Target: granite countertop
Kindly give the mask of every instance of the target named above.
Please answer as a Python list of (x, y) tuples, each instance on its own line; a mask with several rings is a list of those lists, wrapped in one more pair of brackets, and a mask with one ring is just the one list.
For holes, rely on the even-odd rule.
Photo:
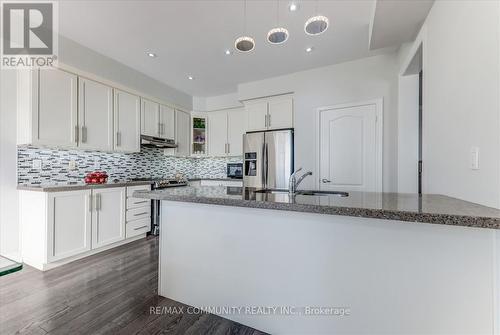
[(255, 193), (256, 189), (250, 188), (211, 186), (188, 186), (176, 188), (150, 191), (134, 191), (134, 197), (164, 200), (230, 206), (293, 211), (322, 214), (361, 217), (425, 223), (496, 229), (500, 228), (500, 210), (441, 195), (424, 195), (420, 197), (414, 194), (349, 192), (349, 197), (329, 196), (310, 196), (300, 195), (290, 196), (286, 193), (273, 194), (267, 193)]
[(74, 182), (65, 182), (48, 184), (32, 185), (18, 185), (16, 190), (25, 191), (52, 192), (74, 191), (78, 190), (95, 189), (105, 188), (122, 187), (133, 186), (150, 185), (153, 183), (150, 181), (139, 181), (119, 180), (117, 181), (110, 181), (104, 184), (95, 184), (89, 185), (82, 182), (78, 183)]

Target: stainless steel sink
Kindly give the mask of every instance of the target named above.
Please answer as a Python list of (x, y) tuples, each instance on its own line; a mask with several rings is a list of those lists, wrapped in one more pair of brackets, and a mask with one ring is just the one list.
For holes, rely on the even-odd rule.
[(314, 196), (331, 196), (348, 197), (350, 193), (346, 192), (336, 191), (297, 191), (296, 193), (297, 195)]
[(288, 190), (278, 189), (262, 189), (260, 190), (256, 190), (255, 193), (275, 194), (288, 194)]

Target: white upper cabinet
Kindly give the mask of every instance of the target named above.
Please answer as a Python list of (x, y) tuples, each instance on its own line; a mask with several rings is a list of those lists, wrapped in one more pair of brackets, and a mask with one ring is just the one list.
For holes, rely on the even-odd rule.
[(175, 110), (175, 120), (176, 124), (175, 141), (178, 146), (175, 151), (177, 156), (187, 156), (190, 154), (190, 150), (191, 118), (190, 114), (179, 110)]
[(227, 110), (210, 112), (208, 113), (209, 127), (208, 135), (209, 155), (214, 156), (238, 156), (242, 155), (243, 139), (243, 135), (246, 130), (246, 117), (245, 110), (241, 108)]
[(139, 97), (123, 91), (115, 90), (114, 119), (114, 131), (115, 133), (114, 150), (124, 152), (140, 152), (140, 113), (141, 115), (140, 101)]
[(228, 133), (227, 137), (228, 145), (228, 155), (235, 156), (241, 156), (243, 153), (243, 135), (246, 131), (246, 114), (244, 108), (239, 108), (237, 109), (230, 110), (227, 112), (228, 118)]
[(113, 91), (111, 87), (102, 84), (91, 80), (79, 77), (79, 110), (78, 114), (79, 124), (79, 146), (86, 149), (104, 150), (109, 151), (113, 150)]
[(92, 247), (93, 249), (105, 246), (125, 239), (125, 212), (126, 190), (125, 188), (105, 188), (93, 190), (93, 201), (94, 199), (92, 217)]
[(214, 156), (225, 156), (227, 153), (227, 147), (228, 143), (227, 138), (228, 128), (227, 115), (227, 111), (217, 111), (208, 113), (208, 121), (209, 125), (208, 132), (208, 137), (209, 155)]
[(250, 101), (252, 102), (245, 103), (245, 107), (247, 115), (247, 130), (251, 131), (267, 130), (267, 125), (268, 105), (267, 101)]
[(159, 128), (160, 132), (159, 137), (169, 139), (175, 139), (175, 111), (174, 109), (164, 105), (160, 105), (159, 116), (160, 127)]
[(160, 107), (158, 103), (146, 99), (142, 99), (141, 120), (141, 134), (150, 136), (159, 137), (160, 135)]
[(286, 96), (282, 96), (262, 99), (249, 101), (245, 103), (245, 107), (247, 115), (247, 131), (258, 131), (275, 129), (294, 128), (293, 119), (293, 98), (287, 94)]
[(291, 97), (280, 97), (269, 100), (268, 105), (268, 129), (276, 129), (293, 128), (293, 101)]
[(77, 93), (77, 76), (61, 70), (53, 69), (45, 70), (19, 70), (18, 75), (19, 94), (18, 101), (18, 144), (52, 145), (58, 147), (74, 147), (78, 146)]

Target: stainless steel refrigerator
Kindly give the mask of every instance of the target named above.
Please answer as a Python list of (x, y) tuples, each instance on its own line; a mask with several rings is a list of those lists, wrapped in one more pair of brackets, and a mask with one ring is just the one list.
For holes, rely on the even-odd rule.
[(290, 176), (294, 170), (293, 161), (294, 147), (293, 130), (280, 130), (248, 133), (243, 135), (244, 163), (244, 175), (243, 177), (244, 187), (252, 187), (266, 189), (287, 189)]

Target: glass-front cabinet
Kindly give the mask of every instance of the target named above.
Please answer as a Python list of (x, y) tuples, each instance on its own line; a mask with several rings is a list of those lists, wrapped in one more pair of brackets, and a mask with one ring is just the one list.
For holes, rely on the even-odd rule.
[(192, 141), (191, 154), (195, 156), (207, 155), (208, 151), (207, 140), (207, 128), (208, 124), (206, 115), (198, 114), (194, 114), (192, 117)]

